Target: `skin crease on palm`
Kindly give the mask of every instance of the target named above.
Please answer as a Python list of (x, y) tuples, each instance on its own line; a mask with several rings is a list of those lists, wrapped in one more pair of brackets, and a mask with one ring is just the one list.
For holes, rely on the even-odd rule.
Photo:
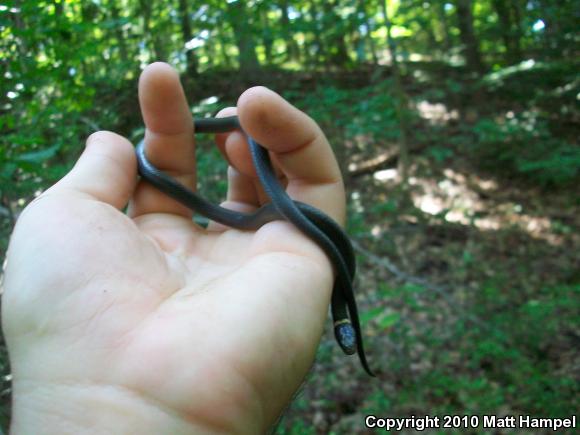
[[(76, 166), (61, 180), (33, 201), (21, 214), (11, 239), (4, 281), (2, 319), (13, 375), (13, 406), (12, 433), (132, 433), (266, 433), (289, 402), (311, 366), (324, 327), (334, 278), (330, 263), (319, 248), (286, 222), (273, 222), (252, 233), (234, 230), (212, 223), (206, 231), (192, 223), (192, 212), (137, 178), (134, 148), (125, 138), (105, 131), (92, 134)], [(238, 115), (244, 129), (269, 150), (291, 198), (312, 204), (343, 224), (345, 210), (343, 181), (334, 156), (321, 130), (309, 117), (266, 88), (256, 86), (243, 93), (235, 108), (224, 109), (218, 116)], [(147, 155), (153, 163), (195, 190), (195, 155), (192, 117), (176, 72), (166, 64), (154, 63), (145, 69), (139, 81), (139, 98), (146, 129)], [(254, 210), (267, 200), (256, 179), (247, 146), (240, 132), (216, 135), (216, 143), (230, 164), (228, 196), (224, 206), (242, 211)]]

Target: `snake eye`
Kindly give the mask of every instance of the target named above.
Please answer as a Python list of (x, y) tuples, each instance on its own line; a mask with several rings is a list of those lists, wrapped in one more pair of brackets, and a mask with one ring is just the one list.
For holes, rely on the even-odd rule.
[(344, 353), (348, 355), (353, 355), (356, 351), (356, 334), (354, 329), (349, 321), (343, 321), (334, 326), (334, 331), (336, 339)]

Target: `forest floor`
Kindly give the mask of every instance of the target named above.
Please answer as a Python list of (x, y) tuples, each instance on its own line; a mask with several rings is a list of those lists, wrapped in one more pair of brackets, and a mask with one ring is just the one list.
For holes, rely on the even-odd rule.
[[(377, 379), (366, 377), (356, 359), (342, 356), (329, 330), (324, 338), (315, 367), (284, 419), (278, 433), (368, 433), (363, 428), (364, 416), (370, 414), (385, 416), (493, 414), (497, 415), (540, 414), (551, 401), (558, 402), (551, 410), (559, 415), (566, 409), (578, 410), (578, 382), (580, 378), (580, 329), (577, 321), (580, 241), (578, 230), (580, 223), (579, 214), (570, 208), (573, 191), (548, 192), (478, 173), (468, 159), (457, 156), (443, 164), (425, 154), (413, 156), (409, 193), (401, 193), (391, 177), (395, 172), (387, 169), (355, 178), (347, 185), (351, 200), (359, 204), (360, 220), (366, 229), (356, 228), (353, 235), (358, 256), (357, 298), (363, 321), (368, 357), (379, 375)], [(413, 198), (410, 204), (405, 201), (408, 194)]]
[[(344, 144), (336, 150), (345, 173), (349, 205), (349, 230), (358, 256), (357, 297), (370, 365), (377, 371), (377, 378), (366, 377), (355, 357), (345, 357), (336, 346), (329, 327), (321, 343), (315, 365), (295, 399), (279, 423), (276, 434), (366, 433), (363, 416), (373, 414), (385, 417), (460, 414), (566, 416), (580, 408), (580, 325), (578, 321), (580, 281), (580, 217), (577, 191), (572, 184), (542, 185), (489, 165), (481, 165), (481, 155), (473, 150), (474, 128), (482, 117), (521, 111), (521, 101), (502, 98), (500, 94), (475, 93), (458, 75), (449, 77), (448, 72), (428, 70), (436, 79), (422, 77), (425, 70), (418, 67), (403, 84), (411, 106), (409, 144), (411, 150), (407, 188), (401, 188), (397, 166), (398, 138), (385, 131), (398, 128), (391, 94), (382, 95), (381, 76), (371, 69), (333, 75), (330, 83), (327, 75), (272, 72), (265, 84), (286, 96), (319, 121), (332, 144)], [(334, 128), (328, 112), (340, 120), (352, 98), (363, 104), (367, 95), (371, 104), (365, 116), (372, 118), (372, 109), (391, 111), (390, 120), (383, 125), (363, 122), (352, 131)], [(220, 101), (234, 101), (244, 85), (230, 87), (227, 74), (221, 82), (208, 85)], [(2, 396), (4, 422), (9, 414), (9, 378), (5, 378)], [(563, 128), (558, 134), (568, 138), (578, 131)], [(316, 93), (322, 102), (316, 107), (308, 93)], [(3, 374), (9, 374), (6, 358), (1, 359)], [(210, 160), (205, 170), (213, 174), (214, 166)], [(136, 126), (129, 118), (126, 125)]]
[[(457, 78), (458, 93), (441, 92), (432, 100), (434, 83), (422, 87), (412, 80), (404, 86), (415, 115), (408, 144), (411, 155), (407, 189), (401, 189), (397, 169), (398, 141), (378, 142), (361, 131), (345, 141), (346, 153), (338, 153), (347, 172), (346, 183), (350, 205), (349, 228), (358, 255), (357, 299), (362, 316), (368, 357), (379, 377), (367, 378), (355, 357), (346, 358), (335, 345), (330, 326), (322, 342), (315, 367), (278, 427), (278, 433), (364, 433), (364, 415), (393, 416), (471, 414), (569, 416), (579, 409), (580, 375), (580, 255), (580, 218), (577, 188), (573, 185), (549, 187), (501, 169), (501, 159), (493, 165), (481, 165), (480, 156), (471, 145), (480, 117), (520, 111), (522, 104), (496, 97), (490, 93), (478, 96), (480, 107), (472, 105), (473, 94), (462, 91), (468, 87)], [(573, 136), (579, 125), (561, 120), (560, 136)], [(324, 129), (332, 144), (345, 139), (326, 125)]]

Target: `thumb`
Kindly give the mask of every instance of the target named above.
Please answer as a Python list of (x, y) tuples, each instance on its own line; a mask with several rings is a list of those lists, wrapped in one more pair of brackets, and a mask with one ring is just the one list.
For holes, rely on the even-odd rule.
[(87, 195), (95, 199), (109, 204), (118, 209), (124, 208), (133, 193), (137, 180), (137, 166), (134, 148), (128, 140), (121, 136), (107, 131), (100, 131), (91, 135), (87, 140), (85, 149), (75, 165), (68, 174), (50, 189), (54, 192), (63, 190), (76, 192)]

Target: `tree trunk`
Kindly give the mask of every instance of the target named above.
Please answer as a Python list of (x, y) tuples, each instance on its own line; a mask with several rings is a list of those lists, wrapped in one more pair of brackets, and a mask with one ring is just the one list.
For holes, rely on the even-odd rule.
[(513, 38), (517, 55), (520, 60), (523, 59), (522, 44), (523, 31), (522, 28), (522, 21), (521, 8), (526, 6), (521, 6), (521, 2), (518, 0), (512, 0), (511, 5), (511, 10), (513, 18)]
[(234, 34), (239, 54), (239, 61), (240, 71), (245, 74), (251, 74), (259, 69), (259, 62), (256, 54), (254, 37), (251, 32), (251, 26), (248, 25), (248, 19), (246, 11), (245, 1), (239, 0), (229, 4), (228, 17), (230, 24), (234, 30)]
[(481, 74), (484, 72), (484, 67), (479, 49), (479, 44), (474, 31), (473, 23), (472, 4), (471, 0), (456, 0), (458, 25), (460, 32), (462, 44), (463, 44), (467, 67), (472, 71)]
[(233, 61), (227, 51), (228, 43), (227, 32), (226, 25), (225, 27), (222, 20), (218, 20), (217, 25), (217, 29), (218, 33), (216, 37), (219, 41), (221, 54), (225, 62), (225, 64), (228, 68), (232, 68), (233, 64)]
[(120, 15), (118, 6), (116, 2), (118, 0), (114, 0), (110, 5), (111, 17), (116, 21), (114, 29), (115, 38), (117, 39), (117, 45), (119, 49), (119, 53), (122, 60), (123, 61), (127, 62), (131, 60), (128, 53), (127, 46), (124, 35), (123, 30), (121, 26), (118, 22), (120, 19)]
[(262, 8), (260, 12), (262, 35), (262, 41), (264, 48), (266, 60), (266, 64), (273, 64), (273, 54), (274, 34), (274, 30), (270, 26), (268, 15), (268, 11), (266, 8)]
[(399, 152), (398, 169), (399, 175), (403, 185), (407, 185), (409, 163), (408, 150), (408, 134), (407, 111), (407, 98), (402, 86), (400, 69), (397, 57), (397, 47), (392, 35), (392, 24), (388, 14), (388, 9), (387, 0), (381, 0), (383, 16), (386, 29), (388, 49), (392, 60), (392, 69), (394, 89), (396, 98), (396, 108), (400, 129), (400, 135)]
[(510, 4), (504, 0), (493, 0), (493, 6), (499, 18), (500, 31), (506, 51), (506, 59), (508, 63), (513, 64), (519, 62), (521, 59), (521, 55), (518, 37), (515, 32), (514, 18), (512, 14), (513, 11)]
[(345, 65), (350, 60), (345, 39), (344, 22), (334, 11), (340, 6), (338, 0), (331, 2), (327, 0), (323, 3), (325, 31), (328, 31), (328, 35), (327, 46), (330, 47), (329, 52), (332, 64), (339, 66)]
[(289, 17), (289, 5), (287, 0), (279, 1), (279, 6), (281, 13), (281, 23), (283, 34), (284, 39), (286, 44), (286, 59), (291, 60), (298, 61), (300, 58), (300, 53), (298, 45), (295, 41)]
[(310, 0), (310, 5), (309, 12), (312, 22), (314, 36), (315, 56), (314, 54), (315, 63), (320, 63), (321, 59), (326, 57), (326, 52), (324, 43), (321, 37), (321, 33), (320, 24), (318, 20), (318, 11), (314, 0)]
[(435, 34), (435, 29), (428, 20), (425, 25), (425, 29), (424, 29), (427, 35), (428, 43), (428, 50), (432, 53), (436, 53), (439, 48), (439, 45), (436, 33)]
[(160, 33), (151, 28), (151, 21), (152, 11), (154, 7), (154, 0), (139, 0), (139, 5), (141, 13), (143, 17), (143, 33), (146, 45), (149, 51), (149, 60), (162, 61), (166, 61), (167, 57), (164, 49), (164, 45), (160, 39)]
[[(96, 27), (95, 23), (99, 23), (102, 19), (100, 6), (95, 3), (87, 2), (81, 2), (81, 15), (83, 23), (90, 23)], [(96, 66), (94, 62), (88, 61), (85, 57), (81, 57), (80, 66), (79, 68), (83, 75), (87, 77), (95, 75)], [(82, 36), (79, 36), (79, 41)]]
[(193, 37), (191, 26), (191, 19), (187, 3), (187, 0), (179, 0), (179, 6), (180, 24), (182, 36), (182, 43), (183, 41), (186, 57), (186, 76), (191, 78), (198, 76), (198, 65), (196, 56), (193, 50), (185, 48), (185, 44), (190, 41)]
[(219, 42), (214, 32), (210, 32), (208, 36), (208, 40), (204, 46), (204, 53), (207, 58), (207, 65), (208, 69), (212, 69), (220, 65), (220, 61), (219, 57), (218, 46)]
[(445, 9), (445, 2), (441, 0), (436, 0), (434, 3), (435, 12), (437, 19), (439, 23), (439, 27), (442, 34), (444, 46), (447, 53), (452, 49), (453, 45), (446, 12)]
[(375, 42), (372, 37), (372, 28), (368, 14), (365, 7), (365, 0), (359, 0), (357, 5), (358, 7), (359, 14), (361, 14), (365, 29), (365, 34), (364, 38), (370, 50), (372, 59), (374, 65), (378, 65), (378, 59)]

